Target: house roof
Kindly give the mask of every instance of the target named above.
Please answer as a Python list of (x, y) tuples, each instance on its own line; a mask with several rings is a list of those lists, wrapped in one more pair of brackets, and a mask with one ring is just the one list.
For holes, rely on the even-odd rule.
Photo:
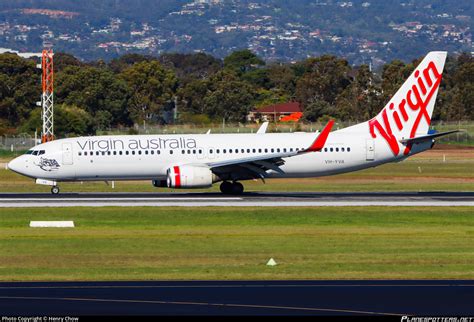
[(289, 113), (302, 112), (302, 108), (298, 102), (286, 102), (288, 103), (284, 103), (272, 105), (257, 109), (255, 112), (262, 113)]

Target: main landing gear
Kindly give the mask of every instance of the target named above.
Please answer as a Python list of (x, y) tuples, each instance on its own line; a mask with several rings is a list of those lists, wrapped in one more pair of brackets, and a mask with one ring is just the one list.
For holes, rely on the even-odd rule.
[(51, 192), (54, 196), (55, 195), (59, 194), (60, 190), (58, 186), (54, 186), (51, 188)]
[(225, 194), (228, 194), (239, 195), (243, 193), (244, 189), (243, 185), (239, 182), (233, 182), (225, 181), (221, 183), (220, 188), (221, 192)]

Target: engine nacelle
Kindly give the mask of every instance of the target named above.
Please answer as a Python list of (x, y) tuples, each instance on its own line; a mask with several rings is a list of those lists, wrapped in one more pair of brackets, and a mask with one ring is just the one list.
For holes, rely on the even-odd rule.
[(210, 169), (205, 167), (191, 166), (173, 166), (167, 170), (167, 186), (170, 188), (206, 188), (210, 187), (215, 180), (215, 176)]

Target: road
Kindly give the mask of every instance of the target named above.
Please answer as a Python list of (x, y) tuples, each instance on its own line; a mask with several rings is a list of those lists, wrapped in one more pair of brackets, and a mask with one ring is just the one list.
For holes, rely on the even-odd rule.
[(0, 283), (0, 310), (3, 315), (23, 316), (46, 315), (122, 315), (199, 314), (214, 315), (233, 314), (334, 315), (393, 315), (397, 316), (412, 315), (453, 315), (470, 316), (474, 315), (474, 281), (466, 281), (335, 281), (178, 281), (156, 282), (34, 282)]

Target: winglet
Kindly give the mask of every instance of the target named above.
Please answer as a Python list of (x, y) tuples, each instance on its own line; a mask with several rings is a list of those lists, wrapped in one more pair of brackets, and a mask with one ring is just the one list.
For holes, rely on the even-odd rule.
[(257, 134), (262, 134), (266, 133), (266, 132), (269, 122), (267, 121), (263, 123), (260, 127), (256, 133)]
[(304, 152), (314, 152), (321, 151), (323, 148), (334, 123), (334, 120), (330, 120), (308, 149), (304, 150)]

